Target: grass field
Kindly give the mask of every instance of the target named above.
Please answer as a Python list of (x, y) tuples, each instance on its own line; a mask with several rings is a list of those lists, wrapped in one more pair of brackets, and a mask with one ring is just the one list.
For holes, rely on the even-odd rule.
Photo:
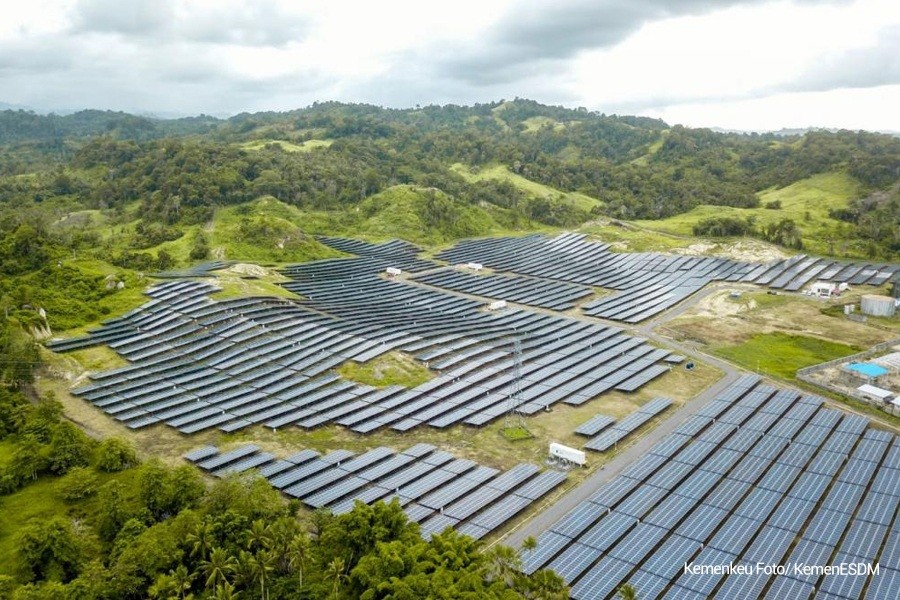
[(544, 127), (551, 126), (556, 131), (560, 131), (566, 128), (566, 124), (554, 120), (548, 117), (542, 116), (536, 116), (526, 119), (522, 122), (525, 126), (524, 133), (533, 133), (538, 131)]
[(754, 335), (744, 343), (736, 345), (712, 347), (713, 352), (738, 364), (749, 370), (770, 374), (786, 379), (794, 379), (798, 369), (859, 352), (861, 348), (801, 335), (792, 335), (781, 332)]
[(591, 234), (603, 242), (613, 244), (613, 251), (646, 252), (652, 251), (667, 252), (680, 248), (684, 248), (700, 240), (696, 239), (687, 239), (659, 232), (648, 231), (625, 223), (621, 225), (615, 225), (610, 222), (593, 222), (578, 228), (579, 232)]
[[(844, 173), (828, 173), (813, 176), (796, 182), (784, 188), (766, 190), (759, 193), (760, 208), (746, 209), (719, 206), (701, 205), (686, 213), (661, 220), (635, 221), (640, 226), (677, 235), (691, 236), (694, 225), (703, 220), (713, 217), (755, 218), (758, 226), (779, 221), (785, 218), (793, 219), (802, 231), (804, 251), (822, 254), (834, 254), (840, 248), (832, 248), (828, 240), (838, 241), (840, 222), (828, 216), (828, 209), (846, 207), (849, 200), (860, 195), (860, 185), (855, 179)], [(765, 203), (781, 201), (781, 208), (776, 210), (764, 208)]]
[(475, 182), (490, 179), (504, 181), (511, 183), (531, 196), (539, 198), (558, 198), (582, 210), (589, 211), (596, 206), (602, 205), (601, 200), (576, 192), (564, 192), (551, 187), (530, 180), (512, 172), (505, 166), (497, 165), (485, 168), (475, 172), (460, 163), (456, 163), (450, 168), (470, 182)]
[(408, 355), (398, 351), (392, 351), (365, 363), (349, 361), (338, 367), (337, 372), (344, 378), (366, 385), (377, 387), (386, 387), (394, 385), (399, 385), (409, 388), (413, 388), (426, 382), (434, 377), (434, 373)]
[(334, 140), (330, 139), (315, 139), (304, 141), (298, 144), (282, 140), (262, 139), (245, 142), (239, 145), (243, 149), (252, 151), (261, 150), (266, 146), (272, 144), (280, 146), (283, 151), (290, 152), (307, 152), (321, 148), (326, 148), (332, 144)]

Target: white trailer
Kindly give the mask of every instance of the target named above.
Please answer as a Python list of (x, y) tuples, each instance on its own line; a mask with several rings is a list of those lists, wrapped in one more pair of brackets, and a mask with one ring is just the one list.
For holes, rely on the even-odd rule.
[(586, 457), (585, 452), (553, 442), (550, 444), (549, 449), (550, 456), (561, 459), (582, 466), (586, 465)]
[(398, 268), (392, 267), (387, 267), (386, 270), (387, 275), (394, 277), (402, 274), (402, 270)]
[(482, 264), (474, 262), (470, 262), (465, 265), (466, 269), (467, 268), (474, 271), (478, 271), (482, 270), (483, 266)]
[(500, 300), (492, 302), (488, 305), (488, 310), (494, 311), (501, 310), (507, 307), (507, 302), (504, 300)]

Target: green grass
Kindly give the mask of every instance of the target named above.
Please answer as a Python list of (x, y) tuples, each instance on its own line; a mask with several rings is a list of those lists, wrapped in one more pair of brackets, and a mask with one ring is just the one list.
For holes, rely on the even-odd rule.
[(7, 440), (0, 440), (0, 470), (4, 469), (11, 461), (12, 455), (15, 449), (15, 445), (11, 441)]
[(675, 249), (687, 247), (701, 240), (697, 238), (693, 239), (686, 239), (663, 233), (641, 229), (626, 224), (622, 226), (610, 224), (596, 224), (592, 223), (579, 228), (580, 232), (588, 233), (595, 236), (605, 243), (610, 243), (614, 245), (614, 250), (636, 252), (645, 252), (652, 251), (667, 252)]
[(215, 283), (222, 290), (210, 296), (213, 300), (222, 300), (233, 298), (259, 296), (272, 296), (296, 299), (298, 295), (291, 292), (276, 283), (276, 278), (269, 276), (257, 279), (242, 279), (239, 275), (219, 275)]
[(669, 134), (669, 130), (663, 130), (660, 135), (659, 139), (658, 139), (649, 145), (647, 153), (631, 161), (632, 164), (643, 166), (647, 165), (651, 157), (661, 149), (666, 138)]
[(266, 146), (272, 144), (280, 146), (283, 151), (290, 152), (309, 152), (315, 149), (326, 148), (332, 144), (334, 140), (330, 139), (315, 139), (303, 141), (299, 144), (282, 140), (263, 139), (259, 140), (254, 140), (242, 143), (240, 147), (245, 150), (254, 151), (262, 150)]
[(811, 337), (777, 332), (755, 335), (743, 343), (737, 345), (712, 347), (713, 352), (734, 362), (749, 370), (770, 374), (788, 380), (794, 379), (798, 369), (859, 352), (861, 348)]
[(520, 426), (513, 426), (509, 427), (505, 427), (500, 430), (501, 435), (508, 441), (514, 442), (533, 438), (534, 436), (526, 427)]
[(490, 166), (475, 172), (459, 162), (450, 167), (455, 172), (470, 182), (475, 182), (490, 179), (504, 181), (511, 183), (529, 195), (540, 198), (558, 198), (582, 210), (589, 211), (593, 208), (603, 204), (600, 200), (587, 195), (575, 192), (564, 192), (546, 185), (535, 182), (512, 172), (505, 166), (501, 165)]
[[(335, 232), (363, 239), (382, 240), (401, 238), (422, 245), (431, 246), (462, 238), (495, 235), (505, 235), (514, 230), (535, 229), (535, 224), (523, 220), (505, 209), (491, 205), (475, 206), (461, 202), (436, 189), (407, 185), (397, 185), (389, 188), (362, 201), (355, 212), (347, 213), (353, 220), (345, 224), (346, 228)], [(439, 211), (443, 216), (443, 220), (438, 222), (429, 221), (428, 206), (432, 200), (443, 208)]]
[(524, 133), (534, 133), (547, 126), (552, 126), (555, 131), (559, 131), (565, 129), (566, 125), (563, 123), (558, 122), (546, 116), (536, 116), (525, 119), (522, 123), (525, 125)]
[(399, 385), (409, 388), (414, 388), (432, 379), (434, 375), (430, 370), (410, 357), (398, 351), (392, 351), (365, 363), (360, 363), (353, 361), (347, 361), (337, 369), (338, 373), (345, 378), (362, 384), (377, 387), (387, 387), (393, 385)]
[(305, 220), (303, 212), (271, 197), (264, 197), (247, 204), (220, 209), (213, 220), (212, 229), (209, 233), (211, 249), (228, 259), (261, 262), (298, 262), (343, 256), (343, 254), (320, 243), (301, 227)]
[[(859, 197), (861, 191), (859, 182), (846, 173), (827, 173), (812, 176), (780, 189), (770, 189), (759, 193), (760, 207), (752, 209), (705, 205), (698, 206), (686, 213), (661, 220), (635, 221), (640, 226), (678, 235), (692, 235), (693, 226), (702, 220), (714, 217), (732, 217), (742, 219), (753, 216), (756, 220), (757, 227), (786, 218), (793, 219), (802, 231), (804, 251), (822, 254), (833, 253), (828, 240), (837, 237), (841, 222), (827, 216), (829, 209), (846, 207), (850, 199)], [(765, 204), (780, 200), (782, 207), (776, 210), (764, 208)]]
[[(34, 520), (42, 520), (57, 516), (65, 516), (79, 520), (93, 521), (97, 517), (98, 508), (97, 497), (93, 496), (70, 504), (63, 501), (61, 494), (69, 477), (43, 476), (14, 493), (6, 496), (0, 496), (0, 575), (15, 576), (17, 541), (20, 531)], [(92, 471), (97, 477), (98, 488), (108, 481), (116, 479), (124, 483), (128, 487), (132, 486), (137, 473), (137, 469), (130, 469), (119, 473), (111, 474)]]
[(0, 497), (0, 556), (5, 557), (0, 562), (0, 575), (15, 575), (16, 563), (13, 559), (16, 555), (18, 534), (31, 520), (42, 520), (66, 514), (69, 508), (61, 498), (59, 492), (61, 479), (53, 477), (45, 477), (8, 496)]

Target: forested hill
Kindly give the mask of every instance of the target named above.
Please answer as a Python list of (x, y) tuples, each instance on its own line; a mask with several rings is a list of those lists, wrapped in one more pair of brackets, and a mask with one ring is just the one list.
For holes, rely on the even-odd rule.
[[(44, 203), (66, 212), (95, 209), (118, 211), (138, 203), (132, 214), (148, 228), (181, 228), (209, 221), (217, 209), (271, 196), (302, 211), (326, 211), (330, 226), (341, 223), (366, 235), (369, 227), (340, 216), (355, 212), (377, 220), (399, 195), (413, 238), (426, 242), (542, 225), (573, 227), (600, 215), (618, 219), (664, 219), (707, 205), (746, 209), (760, 206), (760, 193), (825, 173), (839, 173), (854, 185), (847, 200), (826, 208), (838, 237), (855, 241), (844, 252), (894, 258), (899, 251), (897, 184), (900, 173), (900, 138), (873, 133), (812, 131), (801, 136), (731, 134), (682, 127), (643, 117), (611, 116), (518, 100), (463, 107), (449, 105), (400, 110), (329, 102), (290, 112), (242, 114), (223, 120), (207, 117), (159, 120), (112, 112), (86, 111), (63, 117), (18, 111), (0, 111), (0, 199), (6, 209)], [(766, 233), (747, 220), (735, 228), (733, 223), (706, 223), (707, 233)], [(400, 235), (405, 232), (375, 227), (372, 235)], [(796, 237), (771, 240), (797, 246)]]

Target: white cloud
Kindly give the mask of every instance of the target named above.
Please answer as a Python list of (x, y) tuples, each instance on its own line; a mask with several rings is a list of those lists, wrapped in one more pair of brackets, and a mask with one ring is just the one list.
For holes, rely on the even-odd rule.
[[(878, 96), (900, 82), (900, 3), (893, 0), (778, 1), (766, 0), (636, 0), (627, 4), (610, 0), (571, 0), (548, 3), (525, 0), (461, 0), (451, 5), (405, 0), (365, 3), (349, 0), (295, 2), (288, 0), (37, 0), (6, 7), (0, 30), (0, 101), (28, 105), (41, 109), (111, 108), (135, 111), (233, 113), (248, 110), (291, 109), (319, 100), (344, 100), (403, 106), (432, 103), (473, 103), (517, 96), (610, 112), (652, 114), (691, 119), (695, 124), (750, 128), (763, 121), (775, 128), (797, 124), (774, 122), (775, 115), (792, 118), (788, 108), (800, 98), (836, 109), (822, 112), (822, 126), (847, 126), (864, 109), (873, 129), (900, 129), (897, 117)], [(766, 107), (770, 117), (752, 112)]]

